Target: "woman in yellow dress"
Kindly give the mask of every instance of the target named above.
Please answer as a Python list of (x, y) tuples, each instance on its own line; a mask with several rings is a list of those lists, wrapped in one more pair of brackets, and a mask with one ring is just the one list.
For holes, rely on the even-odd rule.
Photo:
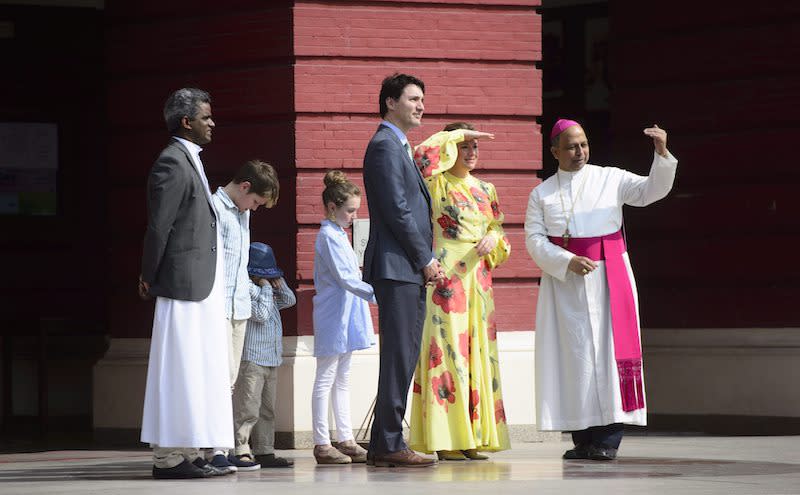
[(413, 384), (410, 443), (412, 449), (429, 453), (436, 452), (441, 460), (487, 459), (480, 451), (498, 451), (510, 448), (501, 392), (491, 271), (510, 256), (510, 245), (502, 228), (503, 217), (494, 186), (471, 175), (478, 162), (478, 138), (494, 138), (491, 134), (475, 131), (472, 125), (459, 122), (447, 125), (444, 130), (432, 136), (416, 148), (415, 160), (426, 179), (432, 200), (435, 254), (445, 272), (445, 279), (428, 289), (426, 315), (419, 359)]

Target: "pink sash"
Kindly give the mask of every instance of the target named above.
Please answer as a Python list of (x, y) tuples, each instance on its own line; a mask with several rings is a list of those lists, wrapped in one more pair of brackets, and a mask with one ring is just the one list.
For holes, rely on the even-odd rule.
[[(635, 302), (629, 276), (622, 256), (626, 251), (625, 242), (620, 230), (615, 233), (599, 237), (585, 238), (570, 238), (565, 249), (579, 256), (583, 256), (596, 261), (605, 260), (606, 276), (609, 292), (614, 347), (620, 382), (620, 387), (623, 411), (627, 412), (643, 408), (644, 402), (642, 379), (642, 358)], [(550, 242), (563, 248), (563, 237), (549, 237)]]

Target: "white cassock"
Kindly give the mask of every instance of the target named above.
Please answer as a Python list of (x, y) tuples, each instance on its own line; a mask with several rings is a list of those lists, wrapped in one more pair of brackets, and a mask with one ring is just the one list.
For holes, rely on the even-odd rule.
[[(234, 449), (232, 404), (228, 355), (229, 344), (225, 310), (223, 242), (218, 228), (215, 278), (209, 297), (197, 302), (158, 297), (155, 307), (142, 426), (141, 441), (162, 447)], [(206, 183), (206, 197), (212, 205), (210, 191)], [(206, 177), (200, 167), (201, 178)]]
[[(628, 412), (623, 411), (614, 348), (608, 287), (604, 261), (597, 262), (598, 268), (586, 276), (575, 274), (566, 268), (574, 254), (549, 241), (548, 236), (561, 237), (565, 232), (567, 216), (575, 200), (575, 205), (569, 228), (570, 237), (586, 238), (612, 234), (622, 229), (622, 205), (645, 206), (666, 196), (671, 189), (678, 161), (670, 154), (665, 158), (655, 153), (649, 176), (643, 177), (618, 168), (586, 165), (576, 172), (559, 171), (531, 191), (526, 213), (525, 228), (527, 250), (542, 271), (536, 315), (535, 342), (535, 372), (537, 427), (543, 431), (571, 431), (615, 423), (646, 425), (646, 407)], [(636, 301), (636, 287), (629, 259), (627, 252), (623, 256)]]

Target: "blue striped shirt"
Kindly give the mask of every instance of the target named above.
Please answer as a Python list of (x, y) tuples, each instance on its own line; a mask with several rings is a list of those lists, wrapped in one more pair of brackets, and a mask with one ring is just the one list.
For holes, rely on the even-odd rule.
[(224, 248), (225, 296), (225, 310), (227, 319), (244, 320), (250, 318), (251, 312), (249, 288), (251, 284), (247, 270), (249, 258), (250, 239), (249, 226), (249, 209), (243, 212), (238, 209), (233, 201), (221, 186), (213, 196), (214, 205), (217, 212), (218, 222)]
[(262, 287), (250, 282), (249, 290), (252, 307), (252, 315), (248, 321), (242, 357), (242, 361), (249, 361), (261, 366), (278, 367), (282, 361), (282, 324), (279, 310), (290, 307), (296, 304), (296, 297), (283, 278), (280, 278), (280, 289), (275, 289), (268, 283)]

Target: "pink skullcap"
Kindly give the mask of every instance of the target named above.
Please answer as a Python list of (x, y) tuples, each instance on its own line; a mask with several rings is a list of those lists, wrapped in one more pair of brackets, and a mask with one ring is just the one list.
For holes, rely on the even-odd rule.
[(565, 130), (570, 127), (575, 126), (581, 126), (578, 122), (572, 120), (566, 119), (559, 119), (554, 125), (550, 135), (550, 139), (554, 138), (560, 134)]

